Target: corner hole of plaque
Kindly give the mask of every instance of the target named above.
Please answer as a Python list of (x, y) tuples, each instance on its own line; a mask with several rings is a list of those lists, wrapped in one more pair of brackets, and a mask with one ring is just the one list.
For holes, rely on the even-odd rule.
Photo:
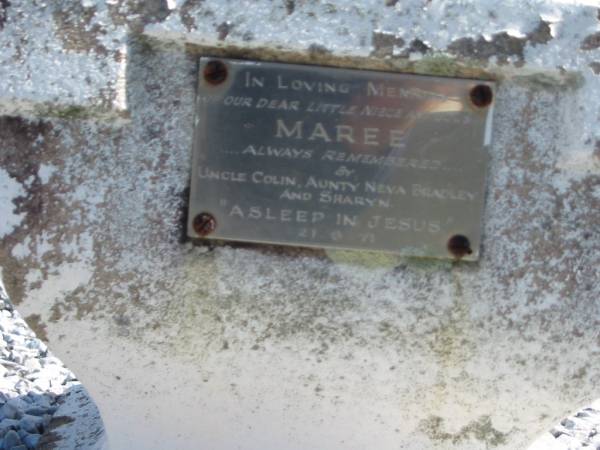
[(228, 69), (225, 63), (219, 60), (212, 60), (207, 62), (204, 68), (203, 73), (204, 78), (206, 82), (212, 85), (218, 85), (222, 83), (227, 79), (228, 73)]
[(490, 86), (484, 84), (480, 84), (473, 87), (470, 91), (470, 99), (474, 106), (481, 108), (487, 107), (492, 103), (493, 99), (493, 92)]
[(201, 212), (195, 216), (192, 223), (192, 227), (199, 238), (205, 237), (214, 232), (217, 226), (217, 222), (215, 218), (211, 213), (205, 212)]
[(458, 234), (453, 236), (448, 240), (447, 245), (448, 250), (457, 260), (473, 253), (470, 241), (467, 237), (463, 235)]

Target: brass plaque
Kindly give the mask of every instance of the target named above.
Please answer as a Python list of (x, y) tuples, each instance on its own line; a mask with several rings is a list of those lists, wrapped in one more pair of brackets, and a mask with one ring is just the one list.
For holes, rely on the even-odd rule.
[(188, 232), (189, 237), (302, 246), (385, 251), (415, 256), (477, 260), (479, 252), (488, 146), (490, 142), (494, 87), (491, 82), (381, 72), (211, 58), (200, 58)]

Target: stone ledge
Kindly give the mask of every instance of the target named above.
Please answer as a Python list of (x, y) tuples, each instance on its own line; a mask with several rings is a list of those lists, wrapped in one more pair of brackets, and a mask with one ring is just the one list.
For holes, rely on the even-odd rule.
[(105, 2), (99, 2), (89, 8), (78, 2), (45, 2), (18, 0), (2, 3), (0, 18), (0, 80), (0, 114), (7, 115), (73, 117), (123, 117), (127, 109), (125, 95), (126, 43), (127, 33), (126, 26), (115, 23)]
[(206, 47), (237, 47), (251, 49), (269, 48), (273, 51), (309, 53), (314, 56), (359, 57), (370, 57), (374, 59), (404, 59), (417, 60), (432, 54), (443, 53), (459, 60), (467, 60), (478, 66), (536, 66), (549, 70), (557, 69), (547, 57), (561, 51), (565, 69), (581, 67), (577, 58), (591, 56), (600, 45), (595, 45), (600, 27), (596, 8), (581, 2), (577, 4), (567, 4), (529, 0), (507, 4), (475, 0), (426, 4), (419, 0), (410, 0), (399, 3), (368, 0), (359, 3), (349, 0), (342, 0), (326, 3), (289, 0), (278, 2), (263, 0), (244, 2), (225, 0), (211, 0), (199, 1), (180, 1), (165, 19), (148, 24), (144, 30), (145, 34), (155, 38)]

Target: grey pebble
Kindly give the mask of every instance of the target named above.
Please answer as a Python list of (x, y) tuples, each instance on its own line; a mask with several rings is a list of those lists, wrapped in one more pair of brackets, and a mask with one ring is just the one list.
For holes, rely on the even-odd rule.
[(9, 402), (7, 402), (0, 408), (0, 412), (4, 418), (9, 419), (18, 419), (22, 415), (18, 408), (16, 406)]
[(19, 436), (16, 431), (10, 429), (4, 437), (3, 444), (3, 448), (6, 449), (10, 449), (21, 444), (21, 440)]
[(35, 434), (39, 432), (42, 427), (43, 429), (44, 423), (44, 419), (41, 417), (30, 415), (24, 415), (19, 422), (20, 427), (26, 432)]
[(30, 434), (23, 438), (23, 442), (29, 450), (30, 449), (36, 449), (38, 445), (41, 438), (41, 434)]
[(45, 415), (41, 417), (42, 427), (44, 429), (49, 426), (53, 416), (49, 414), (45, 414)]
[(38, 406), (34, 406), (32, 407), (27, 409), (26, 412), (27, 415), (38, 416), (42, 416), (45, 414), (50, 413), (49, 409), (47, 408), (42, 407)]
[(29, 402), (25, 401), (23, 397), (13, 397), (8, 400), (6, 404), (14, 407), (18, 409), (19, 410), (24, 410), (31, 406)]
[(30, 434), (26, 432), (26, 431), (22, 429), (17, 429), (19, 430), (15, 430), (19, 435), (19, 436), (23, 442), (23, 439)]
[(18, 429), (19, 427), (19, 421), (14, 419), (5, 419), (0, 422), (0, 431), (2, 432), (6, 432), (10, 429)]
[(33, 404), (37, 406), (37, 407), (46, 408), (50, 408), (52, 405), (56, 400), (55, 400), (54, 396), (33, 394), (31, 392), (27, 395), (33, 400)]

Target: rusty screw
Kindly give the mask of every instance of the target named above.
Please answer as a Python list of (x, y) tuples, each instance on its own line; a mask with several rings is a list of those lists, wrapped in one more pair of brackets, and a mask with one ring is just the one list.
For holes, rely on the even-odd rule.
[(201, 237), (205, 237), (212, 233), (216, 228), (216, 220), (212, 214), (206, 212), (202, 212), (195, 216), (193, 221), (192, 226), (197, 235)]
[(473, 253), (469, 239), (463, 235), (458, 234), (453, 236), (448, 240), (447, 245), (448, 250), (457, 260), (465, 256)]
[(217, 85), (220, 84), (226, 80), (228, 74), (228, 70), (226, 65), (222, 61), (216, 60), (211, 60), (205, 65), (203, 73), (205, 81), (213, 85)]
[(491, 88), (487, 85), (481, 84), (473, 87), (470, 92), (470, 98), (472, 103), (477, 107), (483, 108), (488, 106), (492, 103), (493, 97), (493, 93)]

